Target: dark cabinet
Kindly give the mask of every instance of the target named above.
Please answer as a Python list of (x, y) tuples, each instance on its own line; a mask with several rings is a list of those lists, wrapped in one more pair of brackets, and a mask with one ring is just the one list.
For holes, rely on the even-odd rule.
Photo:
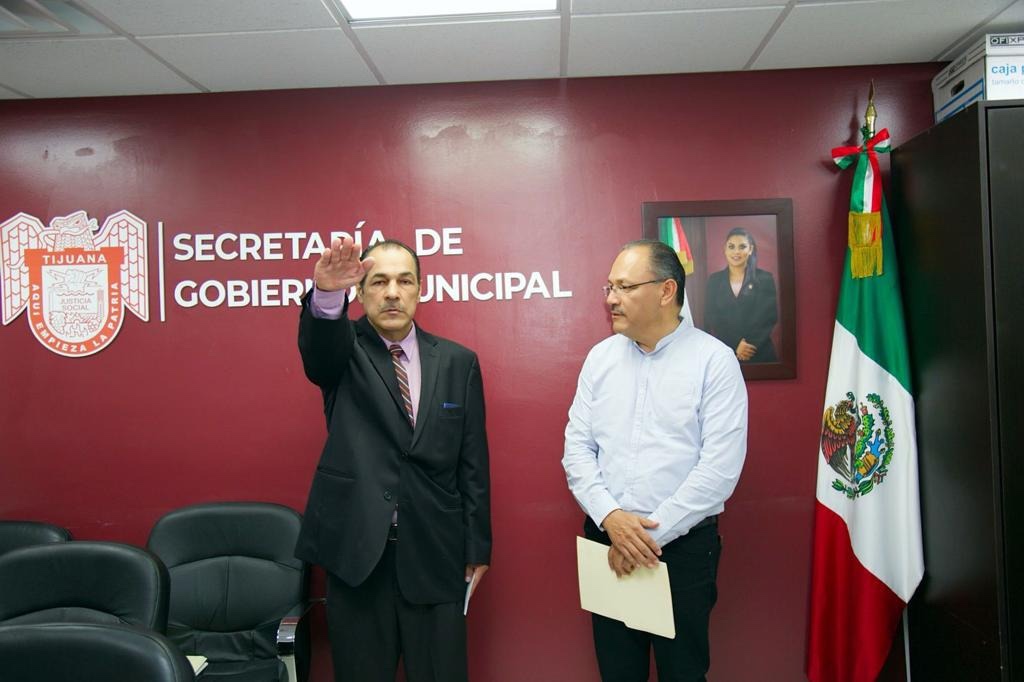
[(1024, 681), (1024, 505), (1024, 343), (1024, 100), (979, 103), (896, 148), (892, 155), (892, 218), (906, 309), (917, 417), (925, 565), (925, 577), (909, 607), (911, 679), (931, 682)]

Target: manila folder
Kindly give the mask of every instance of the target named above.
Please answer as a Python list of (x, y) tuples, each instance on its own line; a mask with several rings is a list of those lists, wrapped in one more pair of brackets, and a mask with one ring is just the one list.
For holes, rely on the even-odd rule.
[(666, 563), (660, 562), (656, 568), (638, 567), (630, 575), (619, 578), (608, 565), (608, 546), (577, 536), (578, 571), (581, 607), (585, 610), (621, 621), (628, 627), (673, 639), (675, 631), (670, 586)]

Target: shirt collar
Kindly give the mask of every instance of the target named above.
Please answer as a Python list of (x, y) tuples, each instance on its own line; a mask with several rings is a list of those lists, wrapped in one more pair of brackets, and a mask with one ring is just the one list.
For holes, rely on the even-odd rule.
[(681, 336), (685, 332), (685, 328), (692, 326), (687, 324), (684, 318), (680, 316), (678, 325), (674, 330), (660, 339), (653, 350), (648, 353), (642, 349), (636, 341), (631, 341), (631, 343), (636, 350), (645, 355), (653, 355), (657, 353)]
[(377, 333), (387, 348), (396, 343), (401, 347), (406, 357), (410, 359), (414, 357), (413, 353), (418, 351), (418, 344), (417, 333), (415, 323), (413, 323), (407, 336), (400, 341), (396, 342), (388, 339)]

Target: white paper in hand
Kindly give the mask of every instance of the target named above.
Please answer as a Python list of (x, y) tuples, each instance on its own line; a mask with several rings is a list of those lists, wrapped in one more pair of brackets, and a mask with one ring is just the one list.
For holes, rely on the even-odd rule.
[(585, 610), (621, 621), (628, 627), (673, 639), (675, 635), (674, 621), (669, 578), (666, 565), (661, 561), (655, 569), (640, 567), (624, 578), (618, 578), (608, 564), (608, 546), (578, 536), (577, 541), (578, 569), (581, 607)]
[(463, 615), (467, 615), (468, 611), (468, 605), (469, 603), (476, 584), (478, 581), (478, 574), (474, 571), (471, 581), (467, 585), (465, 596)]

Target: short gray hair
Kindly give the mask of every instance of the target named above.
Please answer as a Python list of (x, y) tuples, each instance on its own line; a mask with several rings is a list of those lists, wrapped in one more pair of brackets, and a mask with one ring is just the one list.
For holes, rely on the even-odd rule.
[(629, 242), (622, 247), (621, 251), (639, 247), (647, 247), (649, 255), (649, 267), (656, 278), (660, 280), (673, 280), (677, 283), (676, 302), (681, 309), (684, 304), (685, 298), (685, 273), (677, 253), (669, 246), (663, 242), (654, 240), (642, 239)]

